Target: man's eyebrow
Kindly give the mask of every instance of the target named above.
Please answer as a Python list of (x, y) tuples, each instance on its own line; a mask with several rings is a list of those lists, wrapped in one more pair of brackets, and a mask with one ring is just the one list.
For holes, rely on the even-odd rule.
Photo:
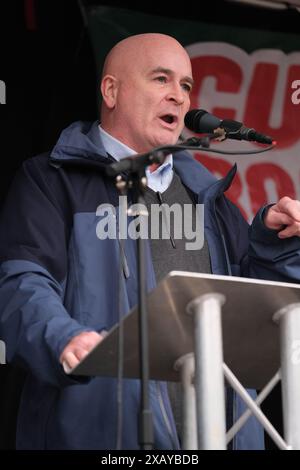
[[(150, 72), (151, 75), (157, 73), (163, 73), (170, 76), (174, 74), (174, 72), (170, 69), (162, 67), (158, 67), (154, 69)], [(185, 76), (181, 79), (191, 84), (192, 87), (194, 83), (194, 82), (193, 78), (189, 76)]]

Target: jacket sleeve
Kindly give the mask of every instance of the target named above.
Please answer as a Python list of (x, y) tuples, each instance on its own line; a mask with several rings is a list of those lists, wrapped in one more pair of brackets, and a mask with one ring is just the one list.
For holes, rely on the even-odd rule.
[(276, 230), (269, 229), (264, 225), (263, 214), (266, 208), (262, 208), (257, 214), (249, 230), (249, 277), (272, 280), (283, 282), (299, 283), (300, 279), (300, 238), (295, 236), (285, 239), (280, 239)]
[[(67, 274), (67, 254), (68, 230), (63, 213), (44, 174), (38, 159), (34, 158), (25, 162), (15, 178), (0, 216), (0, 338), (5, 341), (8, 362), (14, 361), (28, 370), (41, 380), (56, 386), (63, 386), (79, 382), (76, 378), (71, 378), (64, 373), (58, 357), (70, 339), (83, 331), (92, 331), (71, 318), (63, 304), (63, 288)], [(48, 167), (46, 159), (44, 170)]]

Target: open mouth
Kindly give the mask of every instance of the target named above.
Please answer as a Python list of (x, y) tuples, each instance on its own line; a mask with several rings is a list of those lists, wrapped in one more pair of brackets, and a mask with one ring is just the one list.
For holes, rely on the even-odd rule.
[(177, 116), (170, 114), (167, 114), (160, 116), (160, 119), (166, 123), (170, 125), (174, 125), (171, 127), (175, 127), (177, 123), (178, 119)]

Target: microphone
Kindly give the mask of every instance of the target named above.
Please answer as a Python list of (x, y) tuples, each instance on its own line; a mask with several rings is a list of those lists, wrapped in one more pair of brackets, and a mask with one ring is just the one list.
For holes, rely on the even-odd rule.
[(254, 129), (245, 127), (243, 123), (233, 120), (223, 120), (201, 109), (195, 109), (188, 112), (185, 117), (185, 126), (190, 130), (197, 133), (214, 133), (214, 131), (221, 128), (225, 131), (225, 137), (238, 140), (256, 141), (256, 142), (264, 144), (275, 144), (274, 139), (258, 132)]

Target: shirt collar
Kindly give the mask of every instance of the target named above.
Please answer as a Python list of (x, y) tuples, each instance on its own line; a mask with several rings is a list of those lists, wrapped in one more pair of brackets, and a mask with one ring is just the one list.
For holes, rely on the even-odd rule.
[[(129, 156), (135, 155), (137, 152), (127, 146), (104, 130), (99, 123), (99, 129), (102, 142), (106, 152), (117, 160), (120, 161), (120, 160)], [(153, 175), (158, 174), (168, 169), (173, 169), (173, 158), (172, 153), (165, 158), (164, 163), (151, 173), (148, 167), (146, 170), (147, 177), (149, 174)]]

